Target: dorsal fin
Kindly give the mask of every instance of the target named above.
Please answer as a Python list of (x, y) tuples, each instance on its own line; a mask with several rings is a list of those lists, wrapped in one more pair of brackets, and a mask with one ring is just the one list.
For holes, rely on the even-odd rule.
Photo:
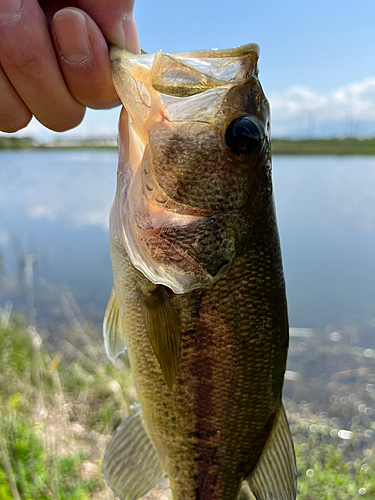
[(104, 343), (107, 356), (113, 363), (118, 355), (126, 350), (126, 345), (121, 323), (121, 319), (117, 301), (114, 290), (112, 287), (103, 322), (103, 331)]
[(178, 319), (172, 304), (166, 287), (162, 285), (158, 285), (150, 294), (142, 294), (141, 305), (143, 320), (155, 354), (168, 386), (172, 390), (177, 370), (180, 351), (180, 329)]

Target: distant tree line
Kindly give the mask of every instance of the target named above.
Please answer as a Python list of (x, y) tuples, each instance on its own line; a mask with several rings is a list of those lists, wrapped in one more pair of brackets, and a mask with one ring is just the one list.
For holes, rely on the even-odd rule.
[[(375, 138), (363, 139), (350, 137), (338, 139), (299, 139), (297, 140), (276, 138), (272, 139), (272, 153), (280, 155), (375, 155)], [(69, 140), (59, 139), (61, 140), (49, 143), (41, 143), (30, 137), (0, 136), (0, 149), (23, 149), (46, 148), (50, 149), (57, 148), (102, 148), (115, 147), (116, 142), (115, 138), (111, 139), (90, 138)]]
[(34, 138), (28, 137), (19, 137), (9, 136), (11, 137), (4, 136), (0, 136), (0, 149), (27, 149), (37, 147), (39, 146), (37, 142)]

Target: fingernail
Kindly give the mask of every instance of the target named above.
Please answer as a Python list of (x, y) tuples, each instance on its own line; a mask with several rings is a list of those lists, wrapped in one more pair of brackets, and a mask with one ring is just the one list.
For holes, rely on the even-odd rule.
[(141, 53), (140, 52), (137, 29), (135, 24), (134, 17), (132, 13), (125, 13), (122, 18), (112, 30), (110, 34), (107, 39), (111, 43), (117, 46), (135, 54)]
[(85, 18), (79, 11), (71, 9), (65, 9), (55, 13), (53, 20), (53, 28), (58, 46), (65, 61), (69, 63), (78, 65), (83, 63), (90, 59), (91, 55), (91, 46)]
[(135, 54), (139, 54), (140, 52), (139, 40), (136, 25), (132, 14), (124, 17), (123, 20), (123, 26), (125, 37), (125, 45), (126, 50), (130, 52)]
[(16, 21), (21, 15), (21, 0), (0, 0), (0, 25), (11, 24)]

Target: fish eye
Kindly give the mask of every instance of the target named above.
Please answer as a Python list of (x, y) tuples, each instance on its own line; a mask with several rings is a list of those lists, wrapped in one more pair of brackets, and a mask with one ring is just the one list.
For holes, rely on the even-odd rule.
[(263, 135), (259, 126), (251, 117), (241, 117), (232, 121), (228, 126), (225, 132), (225, 141), (228, 148), (236, 155), (249, 155), (253, 153), (258, 149), (263, 137)]

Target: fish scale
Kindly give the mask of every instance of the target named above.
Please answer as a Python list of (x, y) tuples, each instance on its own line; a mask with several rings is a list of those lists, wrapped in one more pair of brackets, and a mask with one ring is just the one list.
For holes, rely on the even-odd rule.
[[(206, 50), (201, 57), (215, 59), (212, 71), (224, 74), (218, 58), (223, 57), (226, 75), (231, 74), (227, 64), (233, 64), (233, 78), (223, 82), (214, 75), (202, 76), (196, 68), (191, 69), (184, 55), (167, 55), (168, 72), (161, 76), (163, 55), (158, 55), (155, 68), (151, 56), (135, 56), (114, 50), (112, 60), (116, 88), (130, 114), (129, 125), (120, 125), (120, 142), (126, 143), (128, 126), (140, 131), (145, 153), (137, 166), (121, 147), (117, 191), (111, 213), (110, 230), (115, 299), (110, 300), (106, 318), (120, 318), (116, 321), (105, 321), (106, 344), (123, 345), (118, 339), (124, 336), (140, 404), (128, 422), (124, 421), (108, 445), (102, 466), (107, 482), (123, 500), (134, 500), (142, 496), (160, 479), (163, 471), (169, 476), (173, 500), (237, 500), (246, 481), (258, 500), (291, 500), (295, 498), (295, 460), (288, 426), (281, 403), (281, 396), (288, 345), (287, 307), (279, 241), (272, 192), (267, 102), (256, 76), (254, 45), (238, 49), (238, 57)], [(211, 93), (217, 92), (217, 115), (212, 113), (203, 126), (186, 126), (183, 115), (171, 124), (167, 122), (169, 90), (176, 114), (177, 99), (193, 118), (183, 99), (190, 99), (202, 120), (205, 93)], [(151, 103), (149, 114), (134, 112), (145, 102), (127, 94), (130, 90), (135, 75)], [(156, 111), (161, 105), (163, 119), (158, 123)], [(178, 85), (167, 78), (181, 74)], [(227, 139), (228, 130), (241, 135)], [(203, 143), (205, 152), (199, 155)]]
[[(176, 477), (176, 498), (196, 499), (196, 487), (201, 486), (200, 471), (206, 479), (208, 469), (216, 467), (226, 471), (222, 481), (228, 490), (226, 496), (218, 495), (210, 498), (230, 499), (256, 464), (269, 432), (269, 421), (275, 415), (279, 401), (279, 390), (273, 396), (272, 387), (272, 373), (280, 358), (272, 339), (264, 339), (264, 330), (272, 332), (272, 321), (277, 334), (281, 324), (285, 327), (284, 306), (278, 296), (278, 286), (282, 277), (265, 249), (249, 249), (250, 259), (245, 256), (229, 271), (225, 278), (213, 285), (211, 289), (172, 297), (177, 311), (183, 311), (180, 324), (188, 327), (182, 332), (181, 359), (172, 393), (165, 385), (163, 375), (156, 360), (143, 323), (136, 291), (155, 286), (133, 267), (126, 255), (121, 254), (122, 272), (116, 275), (120, 282), (114, 288), (127, 291), (125, 314), (122, 318), (123, 325), (132, 325), (125, 329), (131, 364), (144, 413), (146, 428), (151, 421), (149, 433), (156, 448), (171, 456), (169, 478)], [(192, 465), (197, 479), (179, 478), (181, 463)], [(259, 297), (258, 287), (266, 284), (263, 295), (275, 297), (273, 302), (252, 301), (252, 296)], [(175, 448), (180, 445), (181, 429), (185, 429), (185, 459)], [(285, 365), (286, 348), (285, 344), (279, 346)], [(262, 268), (254, 257), (254, 251), (261, 258)], [(254, 278), (255, 284), (249, 287), (250, 277)], [(280, 318), (275, 318), (275, 310), (279, 310)], [(178, 470), (174, 470), (174, 464), (179, 464)], [(196, 455), (203, 456), (203, 460), (197, 459)], [(239, 457), (237, 464), (232, 457)], [(237, 303), (238, 294), (242, 300)], [(214, 445), (215, 455), (211, 454)]]

